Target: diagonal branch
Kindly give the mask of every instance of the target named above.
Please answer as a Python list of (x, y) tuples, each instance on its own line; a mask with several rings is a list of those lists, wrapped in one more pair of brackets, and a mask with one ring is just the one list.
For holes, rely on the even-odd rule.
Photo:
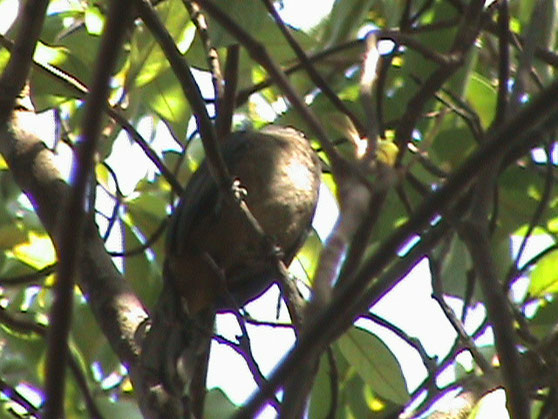
[[(107, 339), (123, 364), (129, 368), (133, 381), (135, 377), (135, 365), (141, 346), (135, 342), (135, 333), (138, 328), (147, 318), (147, 313), (141, 302), (133, 292), (130, 286), (122, 277), (107, 253), (104, 244), (93, 222), (88, 219), (83, 234), (83, 244), (80, 250), (78, 268), (78, 283)], [(17, 112), (7, 129), (0, 131), (0, 152), (7, 162), (16, 182), (31, 201), (42, 223), (57, 247), (58, 239), (56, 234), (58, 221), (65, 215), (59, 203), (65, 201), (70, 190), (56, 166), (53, 153), (46, 147), (40, 138), (26, 132), (23, 120)]]
[(77, 269), (83, 229), (86, 217), (84, 205), (88, 183), (93, 170), (98, 138), (101, 132), (102, 115), (97, 109), (102, 109), (108, 98), (110, 76), (120, 52), (119, 47), (124, 40), (124, 36), (128, 26), (129, 7), (125, 2), (113, 1), (109, 10), (108, 18), (98, 54), (99, 60), (94, 75), (91, 92), (86, 102), (84, 118), (82, 126), (82, 139), (77, 147), (72, 169), (72, 187), (66, 201), (62, 202), (67, 215), (65, 222), (59, 226), (59, 239), (56, 246), (58, 259), (57, 280), (54, 299), (51, 310), (46, 367), (46, 395), (45, 418), (56, 419), (64, 415), (65, 368), (68, 357), (68, 349), (67, 342), (70, 330), (74, 288), (74, 276)]
[(214, 2), (207, 0), (197, 0), (201, 7), (206, 10), (209, 15), (217, 21), (246, 48), (252, 59), (264, 67), (267, 72), (273, 77), (276, 83), (283, 91), (285, 95), (292, 105), (304, 118), (314, 133), (331, 162), (333, 172), (340, 170), (347, 169), (347, 165), (329, 140), (327, 135), (317, 117), (309, 108), (291, 84), (283, 72), (268, 53), (263, 45), (258, 42), (246, 31), (238, 25), (217, 6)]
[[(174, 192), (178, 194), (182, 191), (182, 187), (174, 175), (165, 165), (156, 153), (134, 127), (116, 108), (111, 106), (107, 101), (105, 108), (108, 115), (123, 128), (130, 138), (134, 140), (171, 186)], [(72, 90), (75, 94), (77, 98), (85, 98), (89, 91), (88, 87), (84, 85), (69, 74), (49, 64), (44, 64), (33, 60), (34, 69), (44, 72), (48, 76), (53, 78), (63, 83), (67, 88)], [(13, 50), (13, 42), (1, 35), (0, 36), (0, 44), (5, 48), (9, 50)]]
[(358, 132), (361, 138), (366, 136), (366, 130), (362, 123), (356, 116), (341, 100), (332, 90), (329, 86), (327, 82), (320, 74), (313, 65), (304, 51), (289, 31), (273, 4), (271, 0), (262, 0), (268, 11), (272, 16), (283, 35), (297, 56), (301, 64), (308, 74), (313, 83), (318, 87), (337, 109), (349, 118)]
[(32, 57), (35, 50), (36, 44), (42, 30), (48, 4), (48, 0), (28, 0), (21, 9), (17, 19), (19, 26), (14, 48), (10, 55), (10, 59), (0, 78), (0, 126), (2, 127), (7, 124), (15, 104), (16, 99), (22, 90), (27, 80), (32, 61)]
[(537, 129), (547, 130), (558, 124), (558, 82), (555, 82), (527, 106), (516, 114), (514, 118), (488, 136), (487, 141), (475, 152), (454, 172), (445, 185), (434, 191), (407, 222), (388, 237), (380, 247), (362, 266), (353, 279), (340, 289), (339, 293), (323, 311), (317, 315), (315, 320), (293, 350), (289, 352), (268, 380), (267, 385), (251, 397), (236, 417), (250, 417), (285, 381), (289, 376), (290, 372), (306, 361), (308, 352), (317, 346), (324, 346), (338, 335), (340, 326), (343, 330), (353, 317), (367, 309), (371, 302), (376, 300), (391, 283), (388, 278), (376, 281), (372, 286), (368, 285), (393, 259), (404, 244), (418, 231), (429, 224), (430, 220), (455, 201), (455, 197), (460, 195), (480, 173), (482, 168), (517, 148), (535, 145), (539, 140)]
[(433, 72), (407, 104), (406, 111), (401, 120), (396, 132), (396, 142), (399, 146), (400, 152), (399, 158), (401, 159), (406, 148), (405, 145), (409, 140), (425, 105), (432, 97), (435, 92), (460, 68), (465, 55), (473, 45), (480, 28), (480, 19), (484, 4), (484, 0), (473, 0), (464, 12), (458, 32), (455, 37), (450, 53), (451, 60), (446, 63)]

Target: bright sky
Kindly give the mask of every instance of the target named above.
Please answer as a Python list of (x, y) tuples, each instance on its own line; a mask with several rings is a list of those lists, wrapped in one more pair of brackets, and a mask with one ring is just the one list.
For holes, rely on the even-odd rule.
[(15, 19), (17, 14), (19, 0), (2, 0), (0, 3), (0, 33), (5, 33), (11, 25)]

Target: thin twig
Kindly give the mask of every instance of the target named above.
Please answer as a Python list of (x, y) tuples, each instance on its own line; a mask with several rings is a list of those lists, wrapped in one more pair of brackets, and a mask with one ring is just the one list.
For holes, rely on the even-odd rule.
[[(250, 371), (255, 382), (258, 386), (262, 386), (265, 381), (265, 377), (256, 361), (251, 349), (250, 340), (247, 334), (244, 334), (238, 338), (239, 342), (233, 342), (219, 335), (214, 335), (213, 339), (220, 344), (222, 344), (232, 349), (243, 358)], [(280, 404), (276, 397), (271, 400), (272, 406), (278, 411), (280, 407)]]
[[(330, 58), (334, 55), (355, 48), (359, 48), (363, 43), (363, 39), (358, 39), (345, 42), (325, 49), (309, 56), (308, 60), (313, 64)], [(250, 87), (244, 89), (238, 92), (236, 100), (239, 105), (241, 105), (245, 103), (251, 95), (268, 87), (272, 86), (274, 83), (274, 78), (268, 78)], [(283, 69), (285, 75), (290, 75), (304, 68), (302, 63), (299, 62)], [(348, 66), (355, 64), (356, 60), (350, 62), (344, 63)]]
[(497, 159), (493, 165), (488, 166), (481, 171), (482, 179), (475, 187), (470, 213), (459, 227), (459, 233), (466, 245), (473, 261), (477, 279), (484, 296), (483, 301), (494, 332), (496, 347), (501, 367), (507, 398), (507, 403), (511, 416), (515, 418), (530, 418), (528, 397), (525, 389), (524, 376), (519, 360), (519, 354), (517, 346), (517, 337), (515, 333), (513, 315), (510, 309), (508, 299), (499, 282), (493, 257), (490, 250), (489, 214), (491, 210), (490, 204), (500, 165), (501, 159)]
[(41, 419), (41, 416), (38, 408), (36, 407), (19, 392), (16, 389), (1, 378), (0, 379), (0, 392), (6, 395), (6, 397), (23, 407), (28, 415)]
[(112, 257), (130, 257), (139, 255), (144, 253), (148, 249), (152, 247), (163, 235), (167, 226), (168, 222), (168, 218), (164, 218), (159, 224), (155, 231), (141, 245), (135, 248), (119, 252), (107, 252)]
[(497, 282), (497, 277), (493, 260), (489, 250), (489, 246), (486, 229), (484, 235), (481, 229), (469, 221), (461, 231), (473, 260), (484, 297), (484, 301), (494, 332), (496, 345), (504, 379), (508, 405), (512, 418), (529, 418), (529, 404), (525, 387), (523, 372), (521, 368), (513, 324), (513, 317), (509, 309), (507, 297)]
[(226, 195), (232, 195), (230, 191), (232, 183), (228, 170), (218, 145), (213, 124), (209, 116), (204, 99), (187, 61), (179, 50), (172, 37), (157, 14), (149, 0), (136, 0), (135, 4), (141, 18), (156, 39), (170, 64), (191, 107), (194, 115), (204, 148), (209, 169), (220, 190), (229, 191)]
[[(70, 355), (69, 360), (69, 367), (84, 398), (91, 418), (96, 419), (101, 419), (102, 415), (93, 397), (85, 375), (74, 355)], [(29, 334), (34, 333), (46, 339), (48, 332), (48, 328), (43, 325), (34, 322), (19, 318), (10, 313), (5, 308), (0, 308), (0, 322), (10, 328), (20, 333)]]
[(281, 69), (267, 52), (264, 46), (255, 40), (250, 34), (237, 24), (217, 6), (213, 1), (207, 0), (197, 0), (201, 7), (207, 11), (209, 15), (217, 21), (246, 48), (251, 57), (257, 62), (262, 65), (282, 90), (293, 107), (301, 114), (316, 136), (320, 144), (330, 160), (334, 173), (338, 170), (349, 170), (344, 160), (338, 153), (329, 140), (327, 135), (317, 117), (300, 96), (293, 87)]
[(205, 17), (200, 11), (199, 7), (194, 0), (184, 0), (182, 1), (188, 12), (192, 21), (193, 21), (206, 54), (207, 63), (211, 74), (216, 106), (216, 115), (220, 114), (221, 110), (221, 103), (224, 96), (224, 89), (225, 87), (223, 77), (221, 73), (221, 69), (219, 57), (217, 49), (213, 46), (209, 34), (207, 24)]
[(46, 266), (32, 273), (9, 277), (0, 278), (0, 285), (3, 287), (8, 287), (25, 285), (29, 285), (43, 280), (48, 276), (54, 273), (56, 270), (57, 262)]
[(509, 52), (510, 34), (509, 23), (510, 19), (508, 3), (508, 0), (502, 0), (499, 5), (498, 22), (499, 35), (498, 44), (499, 59), (498, 62), (498, 92), (496, 114), (494, 121), (494, 125), (497, 126), (505, 120), (508, 109), (508, 84), (510, 72), (510, 56)]
[(223, 96), (220, 101), (220, 105), (219, 110), (216, 116), (216, 129), (218, 138), (223, 139), (231, 132), (232, 126), (233, 115), (236, 105), (236, 92), (238, 83), (239, 69), (240, 49), (239, 45), (232, 45), (227, 48), (227, 54), (225, 66), (225, 72), (224, 76), (225, 84)]
[(485, 375), (493, 375), (493, 369), (488, 361), (484, 358), (483, 354), (479, 351), (472, 338), (467, 333), (464, 326), (459, 320), (457, 316), (451, 307), (445, 302), (442, 286), (442, 280), (440, 273), (439, 264), (431, 255), (428, 259), (430, 264), (430, 269), (432, 276), (432, 281), (433, 291), (432, 298), (436, 301), (449, 322), (454, 329), (463, 345), (470, 353), (476, 363)]
[[(438, 397), (437, 394), (440, 394), (443, 390), (439, 389), (436, 384), (436, 379), (442, 371), (443, 371), (450, 365), (455, 362), (456, 357), (463, 349), (461, 341), (458, 336), (457, 338), (445, 357), (439, 362), (435, 373), (431, 376), (427, 376), (411, 394), (406, 406), (402, 410), (409, 406), (415, 405), (418, 398), (421, 397), (424, 391), (428, 392), (427, 396), (418, 407), (407, 415), (404, 417), (417, 417), (418, 413), (421, 409), (421, 405), (425, 409), (431, 406), (430, 401)], [(486, 318), (471, 335), (473, 339), (478, 338), (483, 333), (484, 333), (489, 325)]]
[[(161, 160), (137, 130), (133, 126), (117, 109), (112, 107), (107, 101), (105, 108), (108, 115), (123, 128), (126, 133), (136, 142), (171, 186), (176, 193), (180, 194), (182, 187), (173, 174), (169, 171)], [(47, 63), (46, 64), (33, 61), (33, 65), (40, 71), (44, 72), (47, 76), (52, 77), (61, 82), (75, 93), (76, 97), (81, 99), (85, 98), (89, 91), (88, 87), (71, 75)], [(13, 43), (0, 34), (0, 44), (9, 50), (13, 49)]]
[(459, 69), (464, 56), (467, 52), (472, 47), (480, 29), (480, 19), (484, 5), (484, 0), (472, 0), (463, 15), (457, 34), (454, 39), (449, 55), (452, 59), (440, 66), (425, 81), (421, 87), (409, 101), (404, 114), (396, 131), (396, 142), (399, 147), (400, 151), (398, 158), (400, 162), (406, 149), (405, 144), (410, 141), (412, 132), (415, 127), (425, 105), (435, 92), (437, 92), (447, 79)]
[(365, 310), (375, 298), (386, 290), (388, 282), (379, 280), (367, 289), (370, 278), (374, 278), (394, 257), (402, 246), (437, 214), (443, 213), (444, 209), (471, 183), (480, 172), (480, 168), (485, 167), (520, 144), (531, 145), (540, 139), (533, 130), (542, 125), (544, 129), (548, 129), (558, 122), (558, 82), (555, 82), (518, 113), (515, 117), (490, 135), (487, 139), (454, 173), (443, 186), (432, 192), (430, 196), (407, 222), (388, 237), (384, 241), (377, 250), (363, 265), (352, 280), (347, 282), (347, 286), (342, 288), (324, 311), (317, 316), (315, 321), (302, 339), (298, 343), (295, 349), (289, 352), (268, 380), (267, 386), (253, 396), (237, 414), (238, 418), (252, 416), (266, 399), (271, 396), (295, 368), (306, 360), (307, 352), (318, 345), (327, 343), (339, 333), (339, 327), (347, 328), (353, 316)]
[(114, 183), (116, 192), (116, 196), (113, 196), (108, 189), (104, 187), (104, 185), (100, 185), (103, 189), (108, 194), (114, 199), (115, 205), (113, 206), (112, 213), (110, 217), (108, 217), (108, 224), (106, 229), (103, 235), (103, 241), (107, 241), (118, 219), (119, 212), (122, 204), (123, 196), (118, 179), (117, 175), (109, 164), (105, 161), (102, 162), (103, 166), (105, 167)]
[(403, 330), (387, 320), (371, 312), (364, 313), (360, 317), (371, 321), (390, 331), (404, 341), (404, 342), (415, 350), (421, 359), (429, 375), (432, 375), (435, 370), (436, 364), (436, 358), (430, 357), (419, 339), (410, 336)]
[(341, 100), (332, 90), (327, 82), (320, 74), (309, 59), (305, 52), (290, 32), (286, 25), (283, 21), (273, 4), (271, 0), (261, 0), (269, 12), (285, 38), (295, 53), (302, 66), (309, 76), (315, 86), (319, 88), (335, 107), (349, 118), (362, 139), (366, 134), (366, 130), (364, 126), (356, 116)]
[[(545, 210), (549, 207), (549, 203), (552, 198), (552, 192), (555, 180), (554, 177), (554, 173), (555, 167), (552, 161), (552, 149), (550, 144), (546, 145), (545, 150), (547, 162), (546, 163), (546, 173), (544, 187), (542, 195), (536, 208), (533, 213), (527, 229), (519, 247), (515, 258), (505, 278), (503, 285), (505, 293), (509, 290), (514, 279), (514, 274), (517, 269), (519, 260), (523, 255), (530, 238), (541, 218)], [(519, 272), (524, 271), (521, 268)]]

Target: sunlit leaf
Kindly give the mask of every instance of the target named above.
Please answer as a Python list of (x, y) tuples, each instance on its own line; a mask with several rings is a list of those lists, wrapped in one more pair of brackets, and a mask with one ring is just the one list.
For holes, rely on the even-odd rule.
[(25, 263), (37, 269), (40, 269), (55, 262), (56, 258), (56, 253), (49, 236), (45, 234), (41, 234), (30, 232), (28, 236), (27, 242), (18, 245), (13, 248), (12, 252), (15, 257)]
[(169, 124), (177, 135), (183, 136), (186, 131), (191, 114), (189, 105), (184, 96), (183, 90), (171, 70), (167, 69), (157, 77), (143, 87), (141, 91), (143, 99), (150, 109)]
[[(84, 95), (78, 91), (54, 73), (49, 73), (44, 70), (39, 69), (32, 73), (31, 84), (31, 96), (34, 105), (38, 111), (48, 109), (71, 99), (81, 98)], [(78, 80), (86, 82), (89, 77), (89, 70), (85, 64), (68, 49), (64, 47), (51, 47), (38, 43), (35, 53), (34, 59), (39, 63), (53, 66), (62, 70)]]
[(305, 280), (312, 279), (314, 275), (319, 259), (320, 253), (323, 247), (322, 243), (317, 235), (315, 231), (312, 230), (307, 239), (304, 245), (297, 255), (297, 259), (301, 264), (303, 268), (306, 275), (303, 279)]
[[(151, 82), (158, 77), (171, 66), (166, 59), (164, 54), (150, 32), (140, 26), (135, 32), (131, 42), (130, 65), (130, 69), (128, 74), (129, 82), (134, 84), (139, 87), (143, 86)], [(195, 29), (184, 6), (181, 1), (175, 0), (162, 2), (158, 5), (157, 10), (168, 31), (177, 43), (177, 46), (182, 53), (186, 52), (190, 46), (194, 37)]]
[(529, 291), (530, 295), (536, 297), (558, 292), (558, 251), (552, 251), (541, 259), (533, 270), (530, 275), (530, 282)]
[(101, 35), (104, 25), (104, 16), (98, 6), (94, 6), (86, 9), (85, 14), (85, 23), (88, 33), (92, 35)]
[(397, 360), (385, 343), (372, 333), (359, 328), (352, 328), (338, 340), (338, 345), (341, 352), (345, 358), (377, 395), (398, 404), (403, 405), (409, 398), (401, 368)]

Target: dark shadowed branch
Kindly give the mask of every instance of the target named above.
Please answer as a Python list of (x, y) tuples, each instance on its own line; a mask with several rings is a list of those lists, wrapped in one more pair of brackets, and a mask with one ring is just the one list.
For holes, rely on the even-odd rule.
[(82, 140), (78, 144), (72, 170), (71, 189), (66, 201), (61, 204), (71, 222), (60, 224), (59, 237), (56, 248), (59, 261), (57, 272), (57, 280), (54, 299), (51, 310), (46, 367), (46, 394), (45, 417), (55, 419), (64, 416), (65, 367), (67, 362), (68, 352), (67, 341), (71, 324), (75, 275), (79, 260), (79, 252), (86, 215), (84, 209), (86, 191), (93, 168), (98, 139), (101, 132), (102, 113), (97, 110), (102, 109), (107, 100), (109, 92), (109, 81), (113, 68), (120, 53), (120, 46), (123, 41), (127, 26), (129, 11), (128, 5), (117, 1), (112, 1), (106, 25), (98, 55), (99, 60), (93, 80), (91, 92), (87, 99), (82, 127)]

